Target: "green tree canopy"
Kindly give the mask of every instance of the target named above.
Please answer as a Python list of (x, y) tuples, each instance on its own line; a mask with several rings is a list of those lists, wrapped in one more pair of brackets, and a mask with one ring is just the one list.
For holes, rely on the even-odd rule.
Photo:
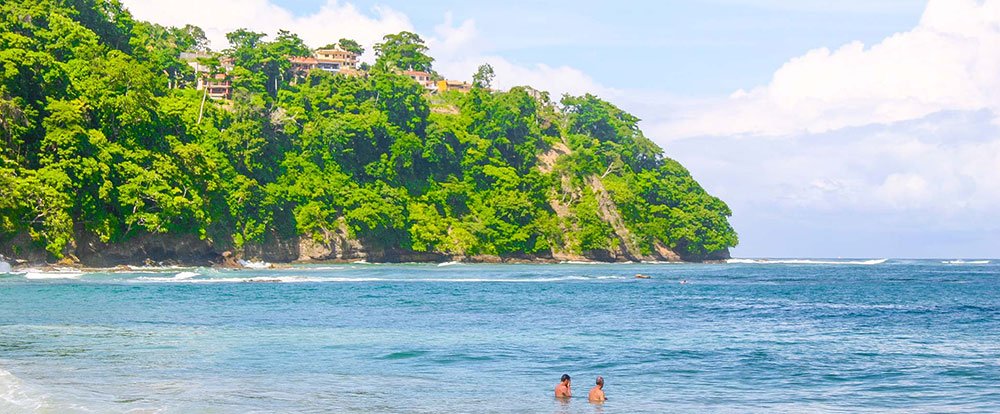
[(382, 42), (374, 45), (377, 58), (375, 67), (385, 70), (409, 70), (431, 72), (434, 59), (426, 54), (428, 50), (420, 36), (411, 32), (404, 31), (399, 33), (386, 35)]

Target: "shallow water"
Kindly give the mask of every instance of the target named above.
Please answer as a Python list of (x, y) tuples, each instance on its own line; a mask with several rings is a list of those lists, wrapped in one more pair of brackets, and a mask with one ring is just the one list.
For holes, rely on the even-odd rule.
[[(247, 412), (496, 412), (611, 413), (658, 412), (1000, 412), (1000, 264), (933, 261), (852, 261), (741, 263), (711, 265), (642, 264), (590, 265), (332, 265), (238, 271), (191, 268), (146, 269), (123, 273), (25, 272), (0, 276), (0, 412), (242, 413)], [(552, 391), (562, 373), (572, 374), (575, 397), (565, 404), (552, 399)], [(599, 407), (584, 398), (596, 375), (604, 375), (609, 402)], [(637, 272), (653, 279), (635, 279)]]

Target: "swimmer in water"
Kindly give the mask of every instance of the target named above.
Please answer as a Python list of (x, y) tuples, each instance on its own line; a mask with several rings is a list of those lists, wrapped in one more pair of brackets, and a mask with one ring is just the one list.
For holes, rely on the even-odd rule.
[(588, 396), (588, 400), (593, 403), (601, 403), (607, 400), (607, 399), (603, 391), (604, 381), (603, 377), (598, 376), (596, 380), (596, 384), (590, 391)]
[(571, 398), (571, 377), (567, 374), (563, 374), (561, 377), (561, 382), (556, 386), (555, 391), (555, 398)]

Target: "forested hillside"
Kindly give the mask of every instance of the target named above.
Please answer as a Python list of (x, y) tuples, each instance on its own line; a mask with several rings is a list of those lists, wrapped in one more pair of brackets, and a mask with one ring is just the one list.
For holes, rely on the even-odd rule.
[[(0, 4), (0, 253), (12, 257), (79, 260), (92, 265), (154, 261), (221, 260), (222, 254), (277, 261), (369, 258), (374, 261), (471, 259), (482, 258), (637, 260), (697, 260), (726, 257), (738, 238), (726, 219), (732, 214), (724, 202), (706, 193), (681, 165), (670, 159), (637, 128), (637, 118), (594, 96), (565, 96), (557, 101), (526, 86), (500, 91), (489, 89), (493, 71), (485, 65), (475, 75), (472, 91), (431, 94), (400, 70), (416, 68), (433, 72), (433, 61), (418, 35), (403, 32), (373, 46), (379, 59), (355, 76), (313, 70), (305, 74), (294, 72), (288, 59), (312, 52), (294, 33), (282, 32), (273, 38), (243, 30), (229, 34), (230, 48), (201, 63), (232, 82), (232, 100), (213, 100), (195, 88), (198, 76), (180, 53), (207, 50), (203, 31), (196, 27), (170, 28), (137, 21), (114, 0), (7, 0)], [(232, 59), (232, 69), (223, 71), (218, 59)]]

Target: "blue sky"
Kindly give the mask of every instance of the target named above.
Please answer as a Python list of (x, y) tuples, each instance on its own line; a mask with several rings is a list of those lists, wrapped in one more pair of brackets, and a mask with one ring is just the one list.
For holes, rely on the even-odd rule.
[(387, 33), (414, 30), (428, 41), (437, 71), (450, 78), (468, 79), (480, 63), (489, 62), (496, 70), (498, 87), (529, 84), (554, 94), (592, 92), (641, 117), (644, 133), (689, 168), (706, 189), (729, 203), (742, 244), (732, 252), (736, 257), (827, 257), (1000, 258), (1000, 41), (1000, 0), (784, 0), (546, 1), (257, 0), (123, 0), (138, 18), (176, 26), (191, 23), (205, 28), (215, 48), (224, 48), (224, 33), (240, 27), (273, 33), (278, 29), (291, 29), (315, 47), (346, 36), (370, 46)]

